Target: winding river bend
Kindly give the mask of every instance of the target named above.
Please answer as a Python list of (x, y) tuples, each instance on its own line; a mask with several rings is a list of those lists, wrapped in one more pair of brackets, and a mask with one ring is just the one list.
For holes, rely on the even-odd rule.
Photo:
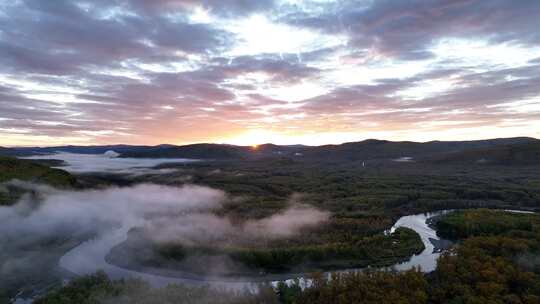
[[(217, 278), (207, 278), (176, 271), (172, 275), (140, 272), (126, 269), (108, 263), (106, 257), (113, 247), (125, 241), (127, 237), (127, 228), (121, 228), (98, 238), (87, 241), (74, 248), (61, 257), (59, 264), (61, 268), (75, 275), (82, 275), (94, 273), (98, 270), (104, 270), (112, 279), (133, 278), (138, 278), (146, 281), (156, 287), (162, 287), (171, 284), (182, 284), (207, 285), (224, 288), (239, 289), (252, 288), (262, 281), (258, 277), (256, 281), (252, 278), (230, 280)], [(410, 228), (419, 234), (425, 247), (421, 253), (413, 256), (409, 261), (393, 265), (398, 270), (407, 270), (415, 267), (419, 267), (426, 272), (434, 271), (440, 252), (434, 247), (434, 242), (440, 241), (435, 232), (428, 224), (428, 219), (451, 211), (443, 211), (405, 216), (398, 219), (389, 232), (393, 233), (397, 228), (402, 227)], [(304, 274), (288, 274), (279, 279), (270, 276), (265, 280), (274, 283), (278, 280), (297, 278), (303, 279)], [(345, 271), (351, 271), (360, 269), (350, 269)]]

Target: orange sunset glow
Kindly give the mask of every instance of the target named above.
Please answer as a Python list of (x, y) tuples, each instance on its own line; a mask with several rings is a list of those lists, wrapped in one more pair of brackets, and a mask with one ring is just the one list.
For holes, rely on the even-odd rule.
[[(254, 1), (244, 5), (234, 1), (229, 6), (220, 6), (211, 1), (128, 1), (124, 4), (78, 1), (60, 4), (53, 1), (7, 2), (0, 6), (2, 67), (0, 71), (0, 145), (11, 146), (81, 144), (184, 144), (205, 142), (253, 145), (264, 143), (317, 145), (375, 138), (393, 140), (459, 140), (517, 136), (540, 137), (540, 45), (535, 21), (520, 17), (531, 10), (525, 4), (500, 1), (463, 1), (447, 4), (436, 2), (418, 8), (412, 4), (391, 5), (385, 1), (281, 1)], [(477, 24), (468, 23), (481, 11), (494, 13), (477, 19)]]

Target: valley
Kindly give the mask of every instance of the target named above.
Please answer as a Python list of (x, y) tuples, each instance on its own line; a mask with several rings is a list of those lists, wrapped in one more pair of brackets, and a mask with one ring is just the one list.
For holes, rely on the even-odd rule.
[[(390, 234), (386, 233), (401, 216), (451, 209), (487, 208), (537, 211), (540, 200), (540, 172), (538, 165), (509, 165), (503, 162), (467, 162), (447, 164), (439, 160), (448, 153), (431, 152), (407, 162), (394, 162), (395, 156), (411, 154), (387, 152), (387, 158), (372, 158), (359, 152), (353, 159), (345, 148), (331, 147), (333, 158), (327, 161), (304, 159), (295, 154), (286, 155), (269, 152), (263, 156), (237, 159), (224, 158), (204, 159), (210, 154), (192, 155), (177, 155), (173, 158), (136, 158), (103, 156), (109, 147), (103, 147), (103, 154), (61, 154), (36, 155), (24, 160), (4, 157), (4, 166), (15, 171), (3, 171), (7, 184), (4, 197), (10, 197), (9, 206), (24, 197), (38, 206), (50, 196), (73, 196), (86, 200), (86, 192), (107, 197), (117, 189), (129, 196), (138, 195), (141, 200), (151, 203), (153, 195), (159, 200), (159, 192), (137, 192), (138, 185), (150, 184), (163, 187), (163, 193), (190, 185), (198, 185), (225, 194), (217, 205), (207, 210), (173, 213), (166, 216), (144, 209), (141, 225), (121, 221), (116, 224), (113, 216), (94, 215), (98, 221), (108, 225), (121, 225), (123, 233), (102, 254), (93, 267), (82, 268), (67, 276), (93, 274), (105, 262), (119, 268), (149, 274), (148, 278), (158, 275), (205, 282), (258, 282), (288, 280), (314, 273), (352, 269), (395, 267), (406, 270), (398, 265), (428, 248), (434, 249), (433, 242), (417, 235), (420, 230), (399, 229)], [(61, 250), (49, 260), (45, 260), (41, 273), (54, 274), (48, 277), (36, 276), (37, 286), (54, 286), (65, 277), (65, 268), (57, 267), (60, 256), (76, 246), (93, 238), (99, 239), (112, 234), (115, 228), (98, 230), (80, 227), (60, 238), (48, 237), (25, 243), (22, 252), (38, 254), (40, 250)], [(23, 290), (31, 296), (25, 276), (33, 274), (31, 268), (17, 274), (9, 273), (14, 279), (4, 286), (11, 297)], [(457, 153), (487, 158), (491, 155), (483, 143), (468, 144)], [(507, 141), (526, 151), (535, 151), (536, 143), (515, 143), (511, 139), (488, 149), (508, 149)], [(152, 226), (164, 220), (173, 221), (174, 235), (164, 239), (156, 236), (170, 233)], [(48, 193), (13, 180), (49, 185), (63, 190)], [(48, 169), (47, 164), (68, 170), (71, 174), (59, 169)], [(357, 144), (371, 146), (375, 143), (369, 141)], [(272, 227), (290, 227), (274, 232)], [(400, 144), (378, 143), (384, 146), (395, 146)], [(188, 226), (197, 233), (184, 230)], [(458, 239), (471, 236), (460, 234)], [(514, 161), (522, 162), (521, 156)]]

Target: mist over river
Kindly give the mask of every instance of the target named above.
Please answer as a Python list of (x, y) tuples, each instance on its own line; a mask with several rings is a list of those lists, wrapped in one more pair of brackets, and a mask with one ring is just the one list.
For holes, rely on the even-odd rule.
[(174, 169), (154, 169), (156, 166), (167, 163), (190, 163), (200, 161), (195, 159), (177, 158), (159, 159), (161, 158), (124, 158), (118, 156), (113, 150), (103, 154), (81, 154), (60, 152), (58, 153), (43, 155), (37, 155), (28, 157), (24, 157), (25, 159), (40, 160), (60, 160), (64, 162), (64, 165), (56, 167), (74, 173), (107, 173), (130, 174), (164, 174), (174, 172)]
[[(222, 287), (236, 289), (255, 288), (257, 284), (263, 281), (271, 282), (275, 284), (279, 281), (288, 280), (299, 278), (305, 281), (308, 275), (295, 273), (250, 277), (239, 278), (209, 277), (178, 271), (161, 271), (159, 275), (155, 272), (147, 273), (125, 269), (108, 263), (106, 258), (111, 249), (127, 239), (127, 230), (123, 228), (102, 237), (87, 241), (65, 254), (60, 260), (59, 266), (75, 274), (80, 275), (90, 274), (102, 269), (112, 278), (118, 279), (125, 278), (139, 278), (147, 281), (156, 287), (162, 287), (171, 284), (187, 283), (192, 284), (204, 284), (216, 287)], [(418, 214), (401, 217), (390, 230), (390, 234), (400, 227), (410, 228), (419, 234), (425, 247), (422, 252), (411, 257), (409, 261), (389, 267), (402, 271), (408, 270), (418, 266), (425, 272), (430, 272), (435, 269), (437, 260), (441, 253), (435, 248), (433, 241), (440, 240), (435, 231), (428, 225), (427, 220), (435, 216), (444, 214), (451, 211), (441, 211), (437, 212)], [(362, 269), (347, 269), (342, 271), (356, 271)]]

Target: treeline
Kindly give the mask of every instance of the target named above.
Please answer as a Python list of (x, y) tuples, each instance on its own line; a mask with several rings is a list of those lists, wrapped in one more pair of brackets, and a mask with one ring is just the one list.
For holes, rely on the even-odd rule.
[[(282, 247), (262, 249), (251, 248), (245, 249), (240, 248), (229, 253), (234, 259), (246, 265), (259, 271), (270, 272), (277, 272), (294, 270), (303, 272), (310, 271), (370, 266), (388, 266), (406, 260), (412, 255), (422, 251), (424, 246), (418, 234), (408, 228), (399, 228), (391, 235), (380, 234), (356, 239), (352, 238), (346, 242), (333, 242), (329, 240), (323, 244), (315, 245)], [(338, 240), (343, 236), (338, 234), (334, 237)]]
[(539, 217), (533, 214), (519, 214), (500, 211), (480, 210), (470, 210), (452, 213), (442, 218), (438, 223), (449, 230), (452, 236), (464, 235), (468, 237), (454, 249), (444, 254), (439, 258), (436, 271), (425, 275), (414, 270), (400, 273), (380, 272), (349, 273), (334, 275), (330, 280), (318, 278), (313, 286), (299, 292), (296, 286), (288, 287), (282, 284), (283, 293), (293, 294), (286, 303), (376, 303), (380, 304), (391, 303), (439, 304), (446, 303), (486, 303), (501, 304), (505, 303), (526, 304), (540, 303), (540, 260), (537, 258), (540, 252), (540, 230), (538, 229)]
[[(402, 215), (452, 208), (537, 208), (540, 201), (540, 170), (534, 167), (507, 168), (503, 169), (469, 166), (438, 166), (421, 163), (385, 163), (369, 164), (363, 167), (362, 162), (343, 165), (322, 163), (312, 164), (298, 162), (284, 163), (268, 160), (243, 162), (214, 162), (189, 164), (178, 167), (184, 175), (189, 175), (193, 183), (202, 184), (221, 189), (234, 196), (241, 196), (248, 199), (227, 203), (224, 207), (222, 214), (235, 215), (241, 218), (262, 218), (275, 213), (286, 207), (287, 198), (294, 193), (308, 194), (306, 202), (329, 211), (341, 218), (372, 218), (383, 219), (391, 224), (396, 218)], [(169, 176), (157, 176), (155, 182), (171, 183)]]
[(270, 286), (260, 285), (259, 292), (255, 294), (247, 291), (228, 291), (210, 288), (206, 286), (200, 286), (170, 285), (164, 288), (152, 288), (148, 283), (138, 280), (122, 280), (114, 281), (108, 278), (102, 271), (92, 275), (83, 276), (72, 281), (65, 286), (33, 301), (34, 304), (153, 304), (161, 303), (192, 304), (279, 304), (279, 297)]
[(67, 187), (74, 186), (76, 181), (74, 177), (65, 171), (57, 169), (53, 169), (47, 166), (35, 162), (8, 157), (0, 156), (0, 183), (15, 179), (40, 183), (43, 183), (58, 187)]
[[(423, 250), (424, 246), (418, 234), (407, 228), (400, 228), (390, 235), (379, 234), (365, 235), (361, 232), (355, 233), (358, 228), (354, 224), (350, 225), (351, 221), (347, 221), (348, 225), (324, 225), (315, 231), (306, 232), (293, 237), (279, 240), (272, 239), (255, 241), (251, 244), (234, 245), (234, 241), (225, 247), (192, 246), (188, 247), (178, 243), (154, 243), (150, 240), (135, 242), (139, 235), (145, 235), (142, 231), (132, 231), (127, 241), (117, 248), (115, 252), (133, 260), (132, 264), (147, 266), (155, 266), (185, 270), (180, 262), (202, 255), (219, 256), (226, 255), (245, 266), (244, 275), (250, 275), (264, 273), (303, 272), (310, 272), (371, 266), (389, 266), (406, 260)], [(150, 246), (155, 254), (146, 254), (141, 250), (148, 247), (148, 243), (154, 244)], [(204, 267), (200, 270), (194, 269), (189, 270), (203, 273), (209, 270)]]
[(430, 283), (429, 294), (430, 303), (521, 303), (525, 304), (540, 303), (540, 282), (539, 273), (527, 265), (517, 262), (521, 257), (538, 254), (538, 240), (516, 239), (505, 236), (485, 236), (469, 238), (453, 252), (445, 254), (439, 259), (437, 269), (429, 279)]
[(533, 214), (525, 214), (509, 212), (498, 210), (480, 209), (476, 210), (456, 211), (442, 218), (436, 222), (437, 233), (444, 238), (451, 239), (462, 239), (474, 236), (498, 235), (505, 234), (510, 234), (514, 232), (522, 234), (540, 230), (540, 216)]
[(47, 166), (27, 160), (22, 160), (10, 157), (0, 156), (0, 206), (5, 205), (12, 205), (27, 191), (14, 186), (7, 186), (2, 184), (15, 179), (19, 180), (46, 184), (60, 188), (68, 188), (76, 186), (76, 178), (67, 172), (59, 169), (53, 169)]
[[(415, 270), (404, 272), (363, 272), (340, 274), (335, 275), (329, 280), (318, 278), (312, 287), (299, 292), (295, 286), (291, 287), (281, 286), (282, 292), (292, 294), (285, 303), (308, 304), (337, 304), (341, 303), (392, 304), (398, 303), (402, 304), (485, 303), (501, 304), (505, 303), (526, 304), (540, 303), (540, 281), (538, 273), (516, 262), (516, 258), (529, 252), (532, 248), (523, 244), (522, 240), (514, 240), (506, 237), (491, 236), (472, 238), (466, 241), (453, 252), (445, 254), (439, 259), (437, 269), (433, 273), (425, 275)], [(289, 287), (296, 293), (288, 292)]]
[(427, 303), (428, 297), (428, 282), (423, 274), (417, 270), (402, 272), (386, 272), (382, 271), (364, 272), (356, 272), (341, 274), (335, 274), (329, 280), (321, 276), (314, 278), (313, 285), (303, 291), (299, 291), (295, 286), (289, 287), (281, 284), (279, 292), (286, 295), (289, 288), (297, 291), (295, 294), (285, 299), (285, 303), (307, 304), (315, 303), (326, 304), (349, 303), (382, 304), (391, 303), (408, 304)]

